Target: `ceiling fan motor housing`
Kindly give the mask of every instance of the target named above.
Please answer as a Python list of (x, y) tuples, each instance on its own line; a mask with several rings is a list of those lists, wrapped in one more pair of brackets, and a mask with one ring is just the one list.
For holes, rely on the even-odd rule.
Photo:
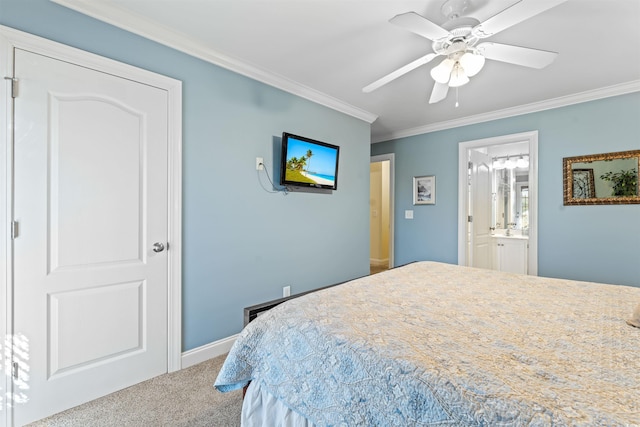
[(479, 24), (479, 21), (473, 18), (459, 18), (449, 22), (442, 26), (450, 32), (449, 36), (443, 39), (435, 40), (432, 44), (432, 48), (434, 52), (440, 55), (447, 55), (460, 50), (466, 50), (467, 48), (475, 46), (479, 40), (479, 38), (473, 34), (473, 28)]

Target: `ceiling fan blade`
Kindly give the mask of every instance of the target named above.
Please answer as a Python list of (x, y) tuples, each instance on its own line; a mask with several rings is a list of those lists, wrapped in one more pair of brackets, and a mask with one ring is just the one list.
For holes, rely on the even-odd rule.
[(414, 12), (408, 12), (406, 13), (397, 15), (388, 22), (390, 22), (428, 39), (432, 41), (448, 37), (450, 32)]
[(434, 53), (431, 53), (419, 58), (404, 66), (386, 75), (372, 83), (362, 89), (363, 92), (368, 93), (373, 91), (399, 77), (415, 69), (416, 68), (429, 62), (438, 55)]
[(508, 28), (567, 1), (568, 0), (522, 0), (490, 18), (473, 28), (473, 33), (480, 38), (486, 38), (496, 34)]
[(503, 44), (488, 42), (477, 44), (478, 51), (484, 56), (489, 59), (510, 63), (522, 66), (539, 69), (543, 68), (552, 63), (558, 54), (554, 52)]
[(429, 104), (433, 104), (438, 102), (446, 98), (448, 91), (449, 86), (446, 83), (444, 84), (436, 82), (432, 91), (432, 92), (431, 96), (429, 100)]

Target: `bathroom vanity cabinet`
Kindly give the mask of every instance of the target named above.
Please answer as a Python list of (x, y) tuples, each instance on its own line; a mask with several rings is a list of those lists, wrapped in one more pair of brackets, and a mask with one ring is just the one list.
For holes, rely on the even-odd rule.
[(528, 237), (524, 236), (492, 236), (493, 256), (493, 269), (508, 272), (526, 274), (528, 273)]

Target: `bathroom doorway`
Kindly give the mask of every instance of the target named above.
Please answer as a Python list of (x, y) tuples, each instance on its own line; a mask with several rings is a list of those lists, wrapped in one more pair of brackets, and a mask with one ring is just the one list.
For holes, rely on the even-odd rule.
[[(458, 237), (458, 264), (475, 267), (516, 271), (537, 276), (537, 131), (472, 141), (461, 142), (459, 146), (459, 204)], [(518, 247), (522, 247), (523, 254), (515, 259), (513, 255)], [(514, 262), (519, 262), (521, 266), (518, 270), (511, 270)]]

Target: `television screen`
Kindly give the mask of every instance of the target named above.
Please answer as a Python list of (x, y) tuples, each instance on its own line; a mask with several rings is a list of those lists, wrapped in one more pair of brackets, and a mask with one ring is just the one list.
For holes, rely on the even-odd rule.
[(280, 180), (280, 184), (284, 186), (290, 185), (295, 186), (337, 190), (337, 181), (339, 150), (337, 146), (284, 132), (282, 138), (282, 154)]

